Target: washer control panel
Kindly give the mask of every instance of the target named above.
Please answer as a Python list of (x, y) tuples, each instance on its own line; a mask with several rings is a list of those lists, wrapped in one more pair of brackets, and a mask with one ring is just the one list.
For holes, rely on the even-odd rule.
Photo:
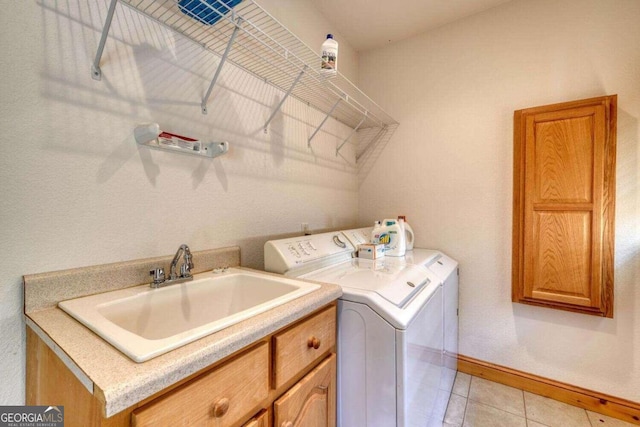
[(341, 256), (348, 260), (355, 251), (355, 247), (351, 243), (341, 232), (331, 232), (314, 235), (309, 235), (285, 239), (269, 241), (265, 244), (265, 270), (273, 272), (283, 273), (296, 268), (301, 264), (305, 264), (315, 262), (321, 263), (324, 259), (334, 259)]

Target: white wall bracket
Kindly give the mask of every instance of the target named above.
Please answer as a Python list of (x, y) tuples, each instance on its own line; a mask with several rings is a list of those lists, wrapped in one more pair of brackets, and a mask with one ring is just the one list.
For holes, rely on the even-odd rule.
[(342, 100), (342, 98), (339, 98), (327, 114), (323, 120), (313, 133), (308, 139), (308, 143), (307, 145), (309, 149), (311, 146), (311, 141), (316, 135), (320, 130), (325, 123), (332, 114)]
[(336, 157), (338, 156), (341, 149), (351, 138), (358, 130), (363, 123), (367, 119), (368, 113), (366, 110), (365, 113), (363, 117), (356, 127), (355, 127), (349, 135), (336, 149), (336, 154), (335, 152)]
[(100, 61), (103, 53), (107, 38), (113, 18), (115, 12), (115, 8), (118, 0), (112, 0), (109, 7), (98, 48), (94, 61), (91, 68), (91, 75), (94, 80), (101, 80), (102, 73), (100, 67)]
[(389, 127), (385, 125), (385, 126), (381, 127), (377, 134), (372, 138), (370, 143), (358, 154), (356, 156), (356, 162), (373, 146), (377, 144), (377, 143), (382, 137), (384, 135), (388, 132)]
[(264, 133), (268, 133), (268, 126), (282, 106), (293, 90), (305, 72), (307, 68), (306, 64), (296, 78), (291, 86), (272, 113), (268, 120), (266, 122), (264, 126)]
[(236, 25), (231, 36), (219, 63), (213, 78), (207, 91), (204, 97), (201, 105), (202, 109), (202, 114), (207, 114), (207, 103), (213, 89), (217, 81), (221, 71), (228, 57), (237, 34), (240, 29), (240, 26), (242, 22), (242, 18), (240, 17), (235, 20)]

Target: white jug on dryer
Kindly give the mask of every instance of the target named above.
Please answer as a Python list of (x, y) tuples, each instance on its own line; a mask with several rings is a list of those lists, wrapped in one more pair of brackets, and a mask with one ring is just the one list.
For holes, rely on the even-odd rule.
[(385, 256), (400, 257), (405, 255), (406, 249), (406, 239), (404, 227), (399, 220), (393, 219), (385, 219), (382, 224), (382, 226), (378, 229), (379, 239), (378, 237), (379, 243), (385, 245)]
[(406, 216), (402, 215), (398, 216), (398, 220), (403, 220), (404, 229), (405, 231), (406, 247), (406, 251), (410, 251), (413, 250), (414, 244), (414, 233), (411, 227), (407, 222), (406, 220)]

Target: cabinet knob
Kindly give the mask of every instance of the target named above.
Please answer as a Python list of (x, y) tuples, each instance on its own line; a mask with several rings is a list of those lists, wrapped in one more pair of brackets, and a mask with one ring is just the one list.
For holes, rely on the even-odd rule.
[(281, 425), (281, 427), (293, 427), (293, 423), (290, 421), (284, 421)]
[(313, 336), (309, 338), (307, 342), (308, 348), (312, 348), (317, 349), (320, 347), (321, 343), (320, 339), (319, 339), (314, 336)]
[(219, 418), (225, 415), (227, 412), (229, 408), (229, 399), (227, 398), (222, 398), (215, 403), (213, 407), (213, 415), (215, 418)]

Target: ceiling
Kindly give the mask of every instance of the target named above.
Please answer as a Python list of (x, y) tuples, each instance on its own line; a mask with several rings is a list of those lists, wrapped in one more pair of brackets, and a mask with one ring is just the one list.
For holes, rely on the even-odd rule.
[(426, 31), (497, 6), (511, 0), (330, 0), (315, 0), (314, 3), (327, 19), (335, 25), (335, 32), (339, 32), (357, 51), (363, 51), (384, 46), (384, 45), (422, 33)]

